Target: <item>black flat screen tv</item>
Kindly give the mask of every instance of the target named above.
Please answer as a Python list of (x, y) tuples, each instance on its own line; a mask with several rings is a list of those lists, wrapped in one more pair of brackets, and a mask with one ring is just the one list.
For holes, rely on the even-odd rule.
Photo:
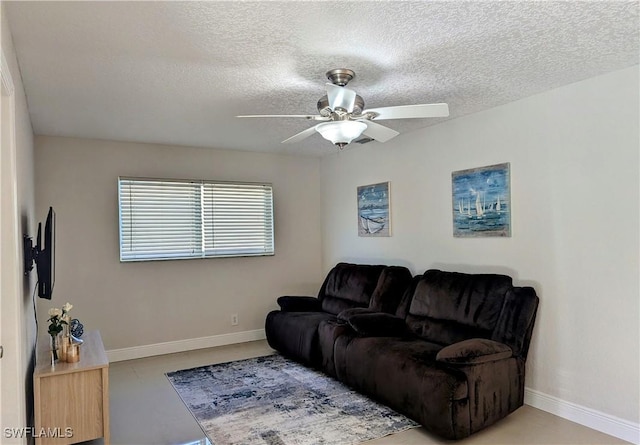
[(31, 238), (25, 235), (23, 239), (25, 268), (25, 276), (31, 271), (35, 261), (38, 279), (37, 288), (39, 298), (51, 300), (55, 281), (55, 245), (56, 219), (54, 210), (50, 206), (44, 228), (44, 235), (42, 228), (42, 223), (38, 224), (37, 238), (35, 247), (32, 244)]

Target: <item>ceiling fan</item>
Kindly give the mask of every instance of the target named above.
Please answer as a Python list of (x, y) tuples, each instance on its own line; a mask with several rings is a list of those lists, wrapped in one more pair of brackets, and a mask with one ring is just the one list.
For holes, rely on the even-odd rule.
[(236, 117), (243, 118), (301, 118), (322, 122), (299, 133), (283, 141), (283, 143), (293, 143), (301, 141), (317, 132), (341, 149), (348, 144), (363, 134), (379, 142), (386, 142), (399, 134), (397, 131), (379, 124), (375, 121), (395, 119), (445, 117), (449, 115), (448, 105), (444, 103), (409, 105), (364, 109), (364, 99), (346, 86), (355, 76), (355, 72), (349, 69), (340, 68), (327, 71), (326, 76), (332, 83), (326, 83), (327, 94), (317, 102), (318, 115), (244, 115)]

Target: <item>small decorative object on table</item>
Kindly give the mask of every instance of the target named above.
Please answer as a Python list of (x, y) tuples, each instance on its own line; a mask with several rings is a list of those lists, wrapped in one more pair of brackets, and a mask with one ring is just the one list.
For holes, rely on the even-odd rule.
[(84, 343), (82, 339), (80, 339), (84, 332), (84, 328), (82, 323), (77, 319), (72, 319), (69, 327), (71, 335), (71, 341), (80, 344)]
[(72, 319), (70, 325), (70, 329), (71, 333), (74, 337), (79, 338), (83, 335), (84, 330), (83, 329), (83, 324), (77, 319)]
[(68, 313), (73, 307), (68, 301), (61, 309), (57, 308), (51, 308), (48, 313), (49, 317), (48, 321), (49, 323), (48, 332), (51, 339), (51, 361), (52, 367), (58, 359), (66, 360), (66, 354), (70, 339), (61, 334), (64, 330), (68, 335), (68, 330), (64, 327), (68, 327), (70, 318)]

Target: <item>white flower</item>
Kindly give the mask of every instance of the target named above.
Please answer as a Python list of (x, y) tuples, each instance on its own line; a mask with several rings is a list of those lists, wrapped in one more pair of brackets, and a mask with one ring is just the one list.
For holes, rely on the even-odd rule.
[(65, 312), (68, 312), (74, 307), (68, 302), (63, 306), (62, 310)]
[(51, 308), (48, 313), (51, 317), (58, 317), (62, 315), (62, 310), (58, 308)]

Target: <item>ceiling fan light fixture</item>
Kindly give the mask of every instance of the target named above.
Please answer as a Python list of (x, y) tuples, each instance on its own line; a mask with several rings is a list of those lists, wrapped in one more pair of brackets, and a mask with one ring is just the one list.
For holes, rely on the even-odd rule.
[(316, 131), (320, 133), (325, 139), (342, 148), (353, 140), (357, 138), (367, 129), (367, 125), (364, 122), (344, 120), (346, 121), (338, 121), (323, 123), (316, 126)]

